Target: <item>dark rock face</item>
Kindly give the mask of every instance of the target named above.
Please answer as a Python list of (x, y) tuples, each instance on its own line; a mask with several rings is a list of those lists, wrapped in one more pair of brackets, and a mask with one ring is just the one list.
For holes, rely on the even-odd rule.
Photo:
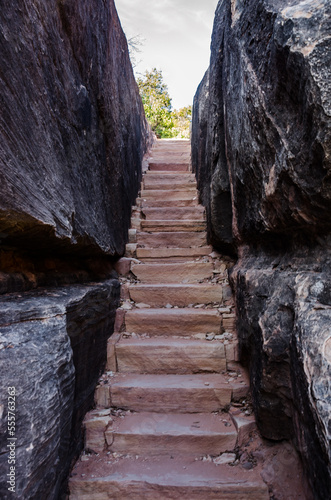
[(41, 0), (24, 2), (3, 0), (0, 15), (0, 92), (1, 106), (0, 129), (0, 222), (1, 244), (42, 251), (73, 252), (90, 255), (104, 253), (114, 256), (123, 255), (130, 218), (130, 208), (137, 194), (141, 175), (141, 161), (149, 140), (148, 131), (141, 102), (129, 59), (126, 40), (121, 28), (113, 1), (91, 0), (52, 0), (45, 2)]
[(210, 93), (210, 75), (213, 68), (211, 67), (206, 73), (199, 87), (194, 99), (192, 126), (192, 167), (197, 177), (198, 187), (202, 204), (206, 207), (208, 238), (211, 244), (231, 255), (235, 255), (235, 249), (232, 232), (232, 207), (229, 178), (226, 161), (224, 137), (224, 117), (212, 102), (223, 102), (222, 87), (217, 83), (213, 88), (216, 92), (211, 102)]
[(248, 247), (241, 249), (240, 258), (232, 273), (231, 279), (235, 290), (238, 315), (238, 326), (241, 359), (250, 369), (254, 405), (260, 430), (265, 437), (275, 440), (292, 438), (303, 457), (315, 494), (315, 498), (327, 498), (331, 486), (330, 477), (330, 433), (331, 421), (330, 416), (331, 394), (330, 388), (331, 360), (329, 349), (331, 342), (330, 330), (331, 316), (329, 289), (330, 269), (330, 247), (304, 248), (287, 252), (282, 255), (260, 250), (256, 252)]
[[(0, 343), (1, 397), (0, 406), (2, 410), (0, 423), (1, 427), (0, 448), (2, 457), (0, 461), (1, 478), (0, 483), (1, 498), (48, 499), (57, 499), (68, 473), (71, 461), (80, 443), (82, 418), (93, 402), (94, 388), (105, 364), (107, 339), (113, 330), (115, 312), (119, 299), (119, 284), (116, 279), (101, 284), (81, 285), (30, 292), (22, 296), (8, 295), (2, 299), (0, 306)], [(16, 387), (16, 496), (7, 489), (8, 458), (7, 437), (8, 387)]]
[[(296, 234), (320, 234), (330, 231), (330, 169), (331, 129), (330, 120), (331, 54), (329, 38), (330, 28), (330, 4), (326, 0), (290, 6), (293, 2), (285, 1), (252, 1), (247, 7), (243, 2), (223, 0), (218, 5), (214, 30), (208, 84), (206, 79), (199, 88), (195, 100), (193, 141), (200, 137), (206, 150), (202, 159), (193, 154), (194, 169), (202, 174), (202, 185), (211, 180), (211, 192), (204, 196), (214, 234), (218, 235), (218, 246), (229, 243), (229, 235), (223, 236), (218, 218), (212, 215), (219, 193), (232, 199), (233, 219), (233, 235), (237, 242), (254, 242), (281, 234), (291, 237)], [(228, 219), (232, 212), (227, 208), (225, 215)]]
[(263, 436), (273, 439), (293, 439), (302, 455), (314, 490), (315, 498), (326, 499), (331, 489), (330, 417), (331, 397), (329, 386), (331, 363), (329, 350), (330, 328), (329, 300), (331, 205), (330, 193), (331, 149), (331, 46), (330, 33), (331, 5), (327, 0), (302, 2), (279, 0), (232, 1), (221, 0), (218, 5), (214, 27), (210, 68), (195, 97), (193, 117), (192, 160), (197, 176), (202, 199), (207, 209), (210, 240), (220, 249), (231, 251), (231, 246), (238, 251), (239, 259), (231, 277), (236, 296), (241, 353), (242, 358), (250, 367), (254, 403)]
[[(111, 264), (124, 253), (132, 209), (140, 184), (143, 156), (150, 144), (151, 138), (129, 58), (127, 44), (112, 0), (28, 0), (24, 2), (3, 0), (0, 12), (0, 233), (0, 386), (1, 459), (0, 497), (4, 499), (15, 498), (30, 500), (65, 498), (65, 485), (71, 462), (81, 447), (81, 425), (83, 417), (93, 404), (94, 388), (105, 365), (107, 340), (113, 332), (114, 318), (119, 299), (119, 284)], [(8, 386), (16, 388), (16, 495), (8, 491), (7, 406)]]

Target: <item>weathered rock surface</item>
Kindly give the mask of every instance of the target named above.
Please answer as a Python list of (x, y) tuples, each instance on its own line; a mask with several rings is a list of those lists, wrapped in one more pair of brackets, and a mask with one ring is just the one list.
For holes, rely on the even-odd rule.
[(329, 383), (331, 372), (330, 344), (331, 304), (329, 281), (330, 249), (323, 259), (326, 248), (322, 246), (313, 252), (309, 249), (302, 249), (300, 256), (295, 250), (281, 256), (260, 252), (255, 255), (244, 252), (233, 271), (232, 280), (236, 293), (237, 308), (239, 312), (238, 326), (241, 359), (249, 365), (253, 390), (253, 398), (258, 424), (263, 435), (270, 439), (292, 439), (302, 454), (317, 498), (327, 498), (326, 492), (330, 490), (330, 458), (331, 393)]
[(327, 233), (330, 229), (330, 153), (331, 149), (330, 98), (331, 85), (330, 12), (331, 6), (327, 0), (302, 2), (297, 5), (290, 1), (255, 0), (246, 6), (240, 1), (221, 0), (218, 5), (213, 36), (210, 68), (198, 90), (195, 100), (192, 164), (197, 173), (215, 244), (226, 245), (232, 240), (226, 229), (232, 228), (232, 235), (238, 242), (254, 242), (282, 234), (292, 238), (299, 234)]
[(16, 387), (16, 494), (15, 498), (34, 499), (40, 498), (57, 499), (67, 476), (72, 459), (80, 448), (82, 418), (93, 403), (95, 385), (105, 365), (107, 339), (112, 331), (119, 294), (119, 284), (116, 279), (101, 284), (79, 285), (32, 292), (22, 295), (5, 295), (0, 304), (0, 363), (1, 379), (0, 384), (1, 432), (0, 443), (1, 455), (0, 466), (1, 474), (0, 485), (1, 499), (11, 499), (14, 495), (7, 488), (8, 459), (7, 438), (8, 387)]
[(331, 400), (329, 388), (330, 366), (329, 346), (330, 314), (329, 282), (330, 278), (330, 228), (331, 77), (330, 3), (326, 0), (295, 2), (283, 0), (255, 0), (248, 2), (221, 0), (217, 7), (212, 44), (211, 63), (195, 97), (193, 120), (192, 163), (197, 176), (202, 200), (206, 208), (209, 240), (220, 249), (239, 253), (239, 260), (231, 277), (236, 295), (241, 356), (250, 366), (255, 408), (259, 426), (264, 436), (273, 439), (293, 439), (302, 455), (316, 499), (327, 498), (331, 489), (330, 416)]
[(78, 252), (90, 255), (103, 253), (114, 256), (123, 254), (131, 215), (131, 205), (136, 197), (141, 177), (141, 161), (148, 142), (148, 130), (128, 54), (126, 39), (122, 31), (113, 1), (92, 0), (62, 0), (14, 2), (6, 0), (1, 4), (0, 23), (0, 65), (1, 71), (0, 84), (1, 106), (0, 129), (0, 222), (1, 244), (8, 246), (24, 246), (24, 250)]

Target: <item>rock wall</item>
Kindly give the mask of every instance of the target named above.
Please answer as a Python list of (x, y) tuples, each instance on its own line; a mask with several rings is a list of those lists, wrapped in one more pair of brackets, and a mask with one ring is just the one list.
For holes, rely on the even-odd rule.
[(219, 249), (237, 253), (239, 258), (230, 278), (236, 294), (241, 356), (250, 368), (254, 403), (260, 428), (264, 436), (271, 439), (293, 439), (302, 455), (316, 498), (327, 499), (331, 486), (330, 416), (331, 396), (329, 380), (331, 368), (330, 348), (330, 245), (331, 97), (331, 6), (327, 0), (308, 0), (297, 3), (287, 0), (221, 0), (217, 8), (212, 41), (210, 67), (195, 96), (193, 115), (192, 160), (199, 184), (202, 200), (206, 207), (210, 240)]
[(149, 134), (128, 54), (126, 39), (122, 31), (113, 0), (65, 0), (33, 1), (3, 0), (0, 14), (0, 84), (1, 106), (0, 129), (0, 218), (1, 246), (24, 247), (25, 251), (30, 251), (66, 253), (75, 251), (81, 255), (105, 254), (114, 256), (123, 255), (130, 221), (130, 208), (136, 197), (141, 177), (141, 162), (149, 140)]
[[(116, 308), (119, 302), (119, 280), (110, 280), (99, 284), (79, 285), (45, 290), (41, 289), (21, 295), (7, 294), (0, 303), (0, 406), (1, 410), (0, 425), (0, 490), (2, 499), (57, 499), (62, 493), (72, 460), (81, 444), (81, 421), (93, 404), (94, 390), (106, 362), (107, 340), (113, 329)], [(7, 482), (9, 470), (7, 445), (14, 442), (8, 440), (8, 388), (15, 388), (15, 442), (15, 494), (9, 491)]]
[[(85, 412), (91, 408), (96, 383), (105, 365), (107, 339), (113, 332), (115, 310), (119, 300), (119, 283), (113, 267), (114, 261), (124, 253), (133, 202), (140, 186), (143, 156), (152, 141), (129, 58), (127, 44), (112, 0), (14, 0), (1, 2), (0, 19), (0, 344), (0, 449), (0, 498), (32, 500), (65, 498), (65, 485), (71, 462), (82, 444), (81, 425)], [(8, 491), (8, 387), (16, 387), (15, 495)]]

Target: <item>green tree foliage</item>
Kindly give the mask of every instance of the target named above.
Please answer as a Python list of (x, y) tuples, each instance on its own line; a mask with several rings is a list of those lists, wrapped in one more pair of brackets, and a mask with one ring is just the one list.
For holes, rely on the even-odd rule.
[(169, 95), (167, 86), (164, 82), (162, 72), (155, 68), (151, 71), (146, 71), (142, 78), (138, 78), (137, 81), (140, 93), (143, 103), (146, 117), (157, 137), (162, 138), (172, 137), (171, 132), (174, 126), (172, 119), (171, 104), (171, 99)]
[(175, 134), (174, 137), (181, 139), (189, 139), (190, 135), (192, 116), (192, 107), (191, 105), (179, 109), (172, 112), (174, 125), (173, 133)]
[(155, 68), (151, 71), (145, 71), (143, 77), (137, 79), (139, 89), (142, 99), (147, 120), (158, 138), (189, 138), (190, 134), (190, 126), (192, 110), (191, 106), (186, 107), (179, 110), (172, 111), (171, 99), (169, 94), (167, 85), (163, 81), (162, 71)]

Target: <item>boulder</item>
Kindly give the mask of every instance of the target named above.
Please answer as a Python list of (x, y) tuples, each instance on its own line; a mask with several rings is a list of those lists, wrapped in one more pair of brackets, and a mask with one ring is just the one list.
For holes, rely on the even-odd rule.
[(4, 500), (13, 498), (13, 493), (8, 490), (9, 457), (7, 445), (14, 441), (9, 441), (8, 425), (9, 397), (15, 387), (15, 409), (11, 408), (15, 416), (15, 457), (16, 497), (30, 500), (39, 498), (56, 499), (65, 491), (64, 485), (68, 475), (72, 459), (76, 456), (82, 443), (81, 423), (86, 413), (93, 405), (94, 389), (106, 362), (107, 340), (113, 329), (116, 308), (119, 301), (119, 284), (116, 279), (98, 284), (79, 285), (29, 292), (21, 296), (10, 294), (2, 298), (0, 305), (0, 365), (1, 375), (0, 388), (1, 428), (0, 447), (1, 451), (0, 468), (1, 472), (0, 487), (1, 496)]
[(331, 5), (327, 0), (298, 2), (282, 0), (254, 0), (250, 2), (220, 0), (217, 8), (211, 47), (210, 67), (195, 96), (193, 114), (192, 163), (198, 179), (201, 198), (206, 207), (209, 239), (220, 251), (237, 252), (238, 261), (231, 275), (231, 283), (236, 295), (241, 360), (250, 367), (253, 400), (259, 427), (264, 436), (272, 440), (292, 439), (300, 452), (316, 499), (328, 498), (331, 487), (330, 417), (331, 401), (329, 382), (331, 363), (329, 350), (330, 312), (329, 295), (330, 267), (331, 191), (330, 186), (331, 156), (331, 52), (330, 23)]
[(273, 0), (254, 0), (247, 5), (240, 1), (221, 0), (218, 4), (211, 47), (210, 67), (196, 95), (193, 113), (193, 166), (197, 173), (203, 201), (206, 206), (214, 242), (220, 247), (228, 245), (232, 237), (223, 227), (229, 228), (232, 219), (232, 236), (237, 244), (276, 241), (283, 235), (288, 240), (302, 234), (303, 238), (329, 233), (331, 225), (329, 215), (331, 203), (330, 197), (331, 109), (330, 95), (331, 89), (330, 4), (327, 0), (302, 2), (291, 6), (293, 2)]
[(140, 185), (142, 157), (148, 146), (150, 137), (128, 53), (127, 41), (121, 27), (113, 1), (93, 0), (48, 0), (27, 0), (23, 5), (18, 0), (2, 2), (0, 17), (0, 36), (1, 40), (0, 61), (1, 74), (0, 81), (1, 108), (0, 127), (0, 246), (16, 247), (43, 252), (72, 253), (90, 255), (103, 254), (118, 256), (124, 253), (130, 221), (131, 209)]

